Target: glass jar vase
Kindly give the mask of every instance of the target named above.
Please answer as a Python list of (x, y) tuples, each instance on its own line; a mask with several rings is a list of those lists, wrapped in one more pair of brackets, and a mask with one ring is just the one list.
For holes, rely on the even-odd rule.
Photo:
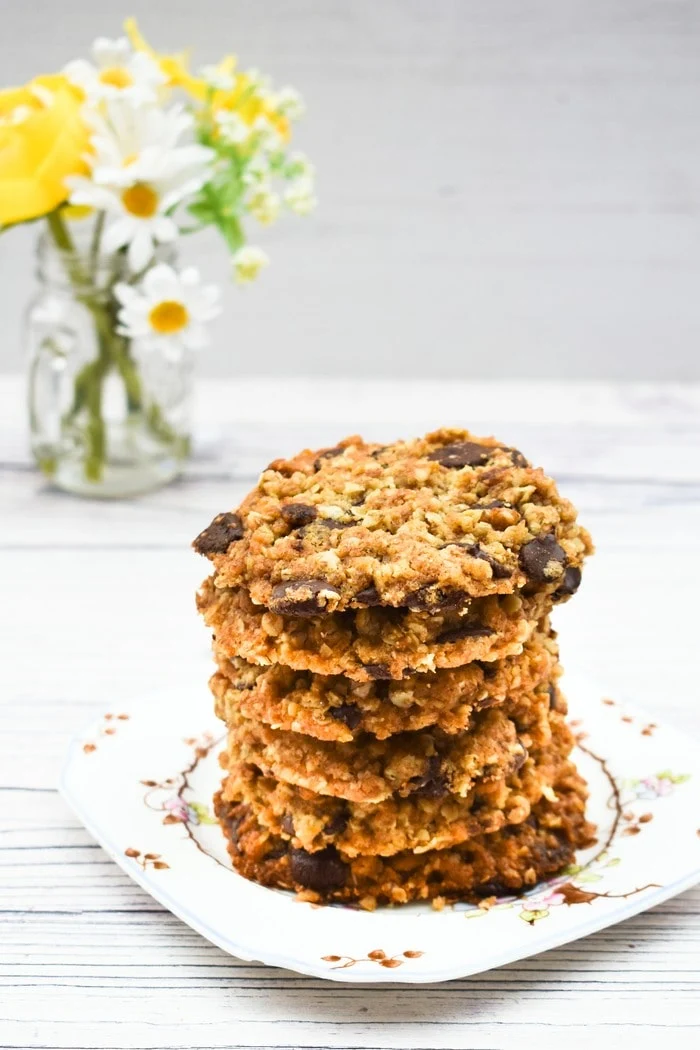
[(114, 285), (127, 278), (122, 252), (107, 257), (92, 251), (89, 219), (70, 225), (83, 227), (78, 236), (62, 227), (40, 236), (37, 249), (37, 276), (39, 287), (27, 310), (28, 389), (31, 448), (38, 467), (58, 488), (87, 497), (127, 497), (153, 490), (178, 476), (188, 455), (193, 366), (191, 352), (165, 353), (151, 349), (142, 353), (119, 330)]

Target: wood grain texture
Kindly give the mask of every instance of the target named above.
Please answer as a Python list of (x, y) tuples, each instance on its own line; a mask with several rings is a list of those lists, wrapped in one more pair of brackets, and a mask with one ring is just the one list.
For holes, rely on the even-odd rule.
[(0, 1047), (183, 1050), (187, 1048), (381, 1048), (389, 1050), (615, 1046), (691, 1048), (700, 1038), (700, 889), (693, 890), (639, 917), (571, 945), (471, 978), (430, 987), (342, 987), (229, 958), (162, 909), (113, 865), (75, 820), (54, 789), (70, 735), (107, 706), (209, 668), (208, 639), (194, 613), (192, 592), (206, 569), (186, 545), (215, 512), (234, 505), (269, 459), (307, 444), (333, 443), (339, 435), (359, 430), (377, 438), (417, 433), (442, 421), (465, 422), (481, 433), (494, 431), (551, 469), (593, 533), (599, 547), (578, 598), (557, 614), (565, 664), (597, 679), (614, 695), (626, 693), (659, 717), (700, 736), (700, 708), (695, 673), (700, 575), (700, 386), (534, 383), (404, 384), (250, 380), (201, 386), (197, 456), (180, 482), (158, 493), (126, 503), (81, 501), (50, 491), (30, 468), (22, 432), (22, 396), (19, 382), (0, 381), (0, 646), (0, 921)]
[[(401, 375), (484, 376), (700, 378), (700, 121), (700, 4), (689, 0), (326, 0), (187, 0), (136, 0), (131, 5), (148, 35), (166, 51), (192, 45), (198, 60), (209, 62), (227, 49), (303, 91), (309, 108), (296, 142), (317, 164), (320, 207), (316, 216), (250, 232), (273, 259), (258, 288), (226, 290), (224, 316), (215, 324), (213, 345), (202, 357), (209, 374), (393, 375), (400, 365)], [(71, 0), (57, 8), (55, 0), (5, 4), (0, 60), (3, 82), (19, 82), (85, 53), (95, 35), (116, 35), (125, 10), (122, 0)], [(31, 290), (33, 226), (0, 239), (0, 313), (5, 327), (0, 371), (16, 370), (21, 362), (20, 319)], [(182, 254), (226, 287), (227, 261), (215, 237), (189, 239)]]

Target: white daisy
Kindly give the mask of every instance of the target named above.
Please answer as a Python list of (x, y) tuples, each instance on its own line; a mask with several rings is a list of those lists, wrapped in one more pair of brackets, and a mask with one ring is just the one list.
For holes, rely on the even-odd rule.
[(121, 304), (118, 316), (118, 332), (135, 342), (137, 348), (145, 350), (159, 350), (171, 357), (176, 357), (184, 350), (199, 350), (209, 343), (205, 325), (221, 311), (218, 304), (219, 290), (214, 286), (201, 286), (199, 272), (191, 266), (178, 273), (168, 265), (158, 263), (148, 271), (137, 286), (121, 283), (114, 287), (115, 296)]
[(111, 40), (102, 37), (95, 40), (91, 50), (93, 62), (81, 59), (68, 63), (64, 69), (65, 75), (76, 85), (83, 90), (89, 102), (97, 102), (122, 97), (138, 103), (156, 100), (159, 90), (165, 83), (165, 78), (155, 61), (143, 52), (134, 52), (126, 38)]
[(194, 125), (193, 117), (180, 105), (164, 110), (154, 105), (136, 106), (123, 100), (113, 100), (106, 105), (103, 113), (86, 109), (84, 116), (92, 131), (91, 140), (92, 154), (87, 158), (92, 168), (93, 178), (105, 183), (129, 181), (128, 172), (136, 162), (147, 162), (150, 156), (187, 148), (190, 153), (177, 155), (179, 159), (211, 160), (213, 153), (200, 146), (191, 147)]
[(263, 250), (254, 246), (244, 246), (234, 254), (232, 260), (234, 278), (238, 284), (248, 284), (255, 280), (261, 270), (269, 264), (269, 258)]
[(88, 158), (92, 166), (91, 178), (77, 177), (67, 180), (71, 190), (70, 203), (92, 207), (107, 214), (108, 220), (101, 246), (110, 253), (128, 245), (128, 263), (134, 271), (142, 270), (152, 258), (156, 245), (173, 241), (180, 231), (171, 213), (184, 198), (194, 195), (209, 178), (214, 152), (196, 144), (177, 145), (181, 135), (191, 128), (191, 118), (177, 108), (164, 112), (150, 106), (138, 108), (120, 103), (110, 103), (106, 119), (92, 118), (94, 154)]

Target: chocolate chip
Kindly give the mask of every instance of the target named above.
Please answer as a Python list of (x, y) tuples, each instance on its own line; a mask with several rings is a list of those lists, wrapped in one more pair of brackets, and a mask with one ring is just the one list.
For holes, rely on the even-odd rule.
[(514, 892), (511, 888), (506, 887), (503, 883), (494, 880), (492, 881), (483, 883), (472, 891), (476, 896), (485, 898), (492, 897), (512, 896)]
[(250, 811), (250, 807), (244, 804), (239, 804), (233, 811), (233, 816), (224, 817), (224, 822), (229, 828), (232, 842), (236, 844), (238, 840), (238, 833), (241, 825)]
[(477, 662), (477, 664), (481, 669), (485, 679), (492, 679), (496, 676), (497, 672), (497, 668), (490, 662)]
[(281, 845), (275, 846), (268, 852), (265, 855), (263, 859), (266, 861), (271, 861), (279, 859), (287, 854), (288, 848), (286, 844), (282, 843)]
[(326, 449), (319, 453), (315, 461), (314, 467), (317, 472), (321, 468), (323, 460), (336, 457), (343, 454), (346, 449), (342, 446), (337, 446), (335, 447)]
[(494, 634), (495, 631), (478, 623), (465, 623), (455, 628), (451, 628), (442, 632), (436, 639), (437, 644), (453, 643), (460, 640), (472, 637), (486, 637)]
[(339, 592), (324, 579), (300, 579), (285, 581), (274, 586), (269, 604), (270, 610), (276, 613), (304, 617), (315, 616), (324, 609), (328, 597), (339, 597)]
[(369, 664), (364, 664), (363, 668), (371, 679), (376, 680), (390, 680), (392, 677), (389, 666), (384, 663), (371, 663)]
[(509, 452), (513, 463), (516, 466), (525, 468), (530, 465), (525, 456), (517, 449), (510, 447), (504, 447), (503, 451)]
[(582, 576), (580, 568), (569, 566), (566, 569), (557, 589), (552, 596), (554, 601), (558, 601), (575, 594), (580, 585)]
[(348, 825), (350, 817), (349, 811), (346, 807), (338, 810), (328, 823), (323, 827), (323, 834), (330, 837), (334, 837), (342, 834), (346, 829)]
[(513, 762), (511, 768), (511, 772), (517, 772), (523, 767), (528, 758), (528, 750), (521, 744), (521, 751), (513, 756)]
[(390, 680), (377, 680), (374, 690), (377, 699), (384, 700), (388, 699), (390, 694)]
[(318, 518), (315, 524), (326, 528), (330, 530), (347, 528), (357, 524), (354, 520), (345, 521), (329, 518)]
[(268, 471), (273, 471), (280, 474), (282, 476), (288, 478), (292, 477), (296, 471), (295, 466), (293, 461), (289, 461), (282, 459), (276, 459), (269, 464), (266, 469)]
[(460, 442), (451, 444), (435, 450), (427, 455), (427, 459), (434, 461), (447, 468), (458, 469), (468, 466), (475, 466), (485, 463), (496, 450), (491, 447), (482, 445), (472, 442)]
[(242, 521), (239, 515), (233, 512), (225, 512), (216, 516), (207, 528), (202, 531), (193, 542), (193, 547), (196, 552), (206, 556), (219, 553), (225, 553), (231, 543), (242, 538), (244, 533)]
[(334, 719), (344, 724), (349, 730), (355, 730), (362, 720), (362, 713), (355, 704), (342, 703), (344, 704), (328, 708), (329, 715)]
[(425, 773), (421, 776), (412, 778), (410, 782), (412, 795), (423, 798), (436, 799), (445, 797), (448, 793), (447, 781), (441, 770), (441, 760), (439, 755), (433, 755), (428, 761)]
[(298, 503), (292, 503), (284, 505), (280, 509), (280, 513), (285, 522), (293, 528), (303, 527), (313, 521), (317, 516), (318, 511), (315, 506)]
[(462, 610), (471, 601), (469, 593), (459, 589), (445, 589), (430, 585), (422, 588), (407, 598), (407, 607), (412, 611), (442, 612)]
[(566, 564), (566, 556), (564, 551), (556, 541), (553, 534), (547, 534), (534, 539), (521, 548), (519, 556), (519, 561), (523, 570), (532, 581), (541, 583), (550, 581), (553, 577), (548, 570), (552, 563), (562, 566)]
[(311, 853), (303, 849), (291, 849), (289, 855), (289, 861), (290, 869), (293, 879), (302, 886), (320, 892), (326, 892), (342, 888), (345, 884), (350, 872), (349, 866), (342, 860), (336, 849), (332, 846), (328, 846), (322, 850)]
[(353, 601), (358, 604), (369, 607), (377, 606), (382, 604), (381, 597), (374, 584), (371, 584), (354, 595)]
[(473, 544), (463, 545), (457, 542), (454, 546), (460, 546), (472, 557), (486, 562), (492, 567), (492, 577), (495, 579), (503, 579), (510, 578), (512, 574), (511, 570), (501, 563), (477, 544)]
[(285, 814), (280, 821), (280, 826), (283, 832), (292, 837), (294, 836), (295, 832), (294, 823), (291, 814)]
[[(530, 848), (533, 863), (542, 875), (549, 871), (559, 870), (565, 864), (571, 862), (572, 854), (571, 848), (564, 844), (554, 847), (550, 847), (541, 842), (535, 841)], [(517, 826), (513, 826), (513, 831), (517, 833)]]
[(566, 715), (566, 705), (563, 698), (557, 689), (552, 683), (546, 688), (549, 696), (549, 709)]
[(502, 702), (499, 698), (487, 695), (487, 696), (480, 699), (475, 702), (474, 705), (475, 710), (482, 711), (494, 706), (499, 706)]

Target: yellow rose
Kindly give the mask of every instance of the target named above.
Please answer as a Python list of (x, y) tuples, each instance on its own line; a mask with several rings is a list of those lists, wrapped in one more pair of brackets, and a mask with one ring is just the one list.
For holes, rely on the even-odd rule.
[(79, 114), (83, 97), (62, 75), (38, 77), (23, 87), (0, 91), (0, 225), (9, 225), (43, 216), (65, 201), (69, 193), (65, 180), (67, 176), (87, 173), (87, 166), (84, 157), (89, 148), (89, 133)]

